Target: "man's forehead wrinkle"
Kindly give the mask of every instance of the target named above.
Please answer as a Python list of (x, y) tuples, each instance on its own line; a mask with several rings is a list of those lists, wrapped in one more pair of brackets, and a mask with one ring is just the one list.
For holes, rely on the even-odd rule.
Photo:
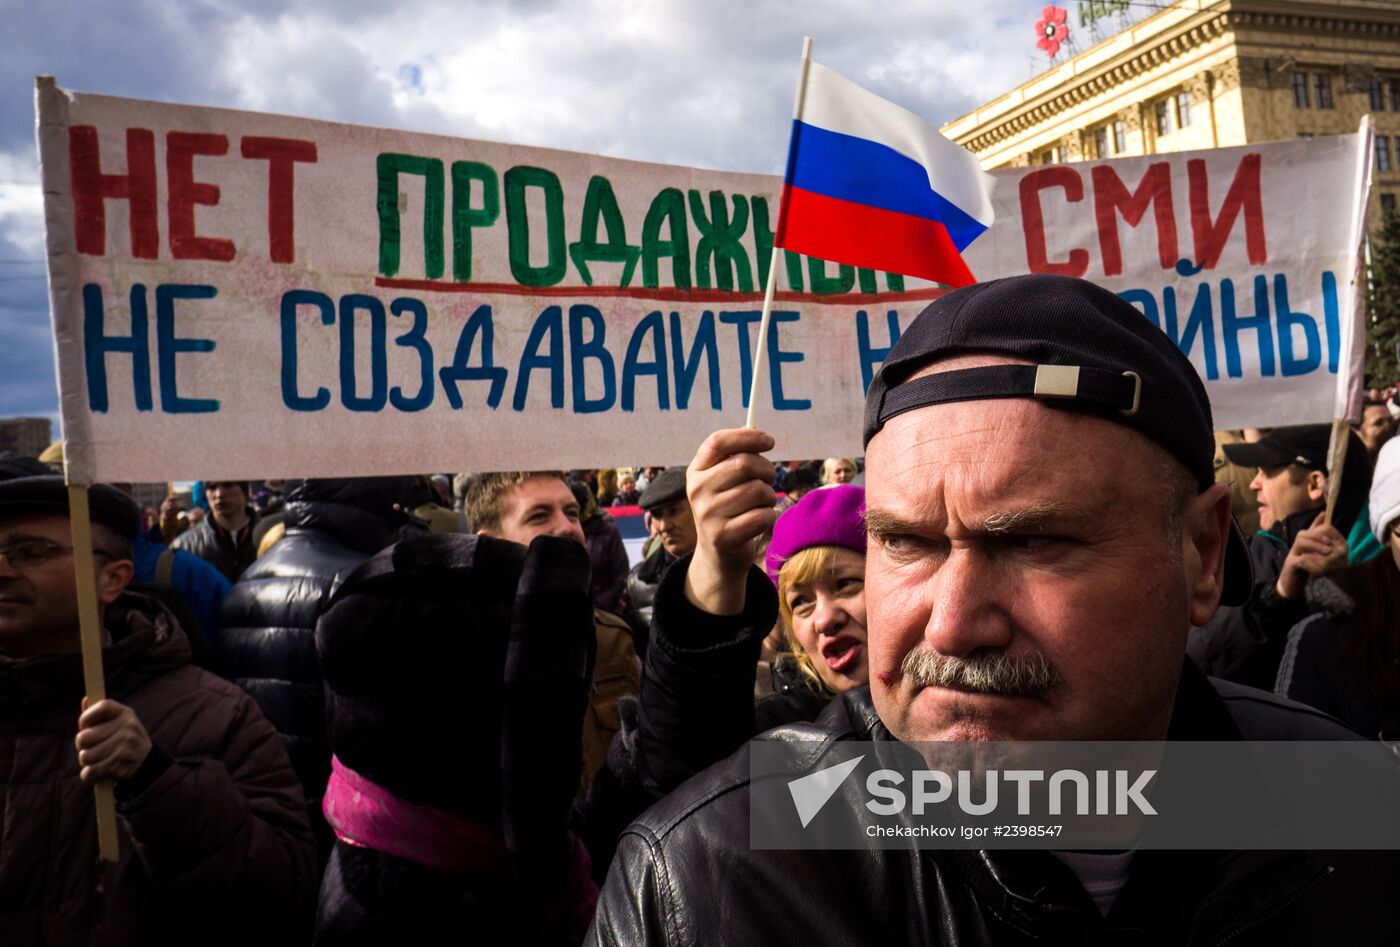
[[(939, 483), (939, 493), (952, 489), (963, 499), (989, 497), (1011, 491), (1019, 491), (1023, 483), (1038, 484), (1043, 480), (1045, 458), (1035, 450), (1017, 448), (1006, 436), (1006, 427), (991, 418), (984, 424), (950, 433), (930, 431), (904, 448), (893, 462), (899, 473), (891, 482), (907, 482), (912, 478)], [(926, 449), (931, 443), (935, 450)]]
[(1022, 515), (1008, 516), (1045, 500), (1072, 504), (1077, 512), (1065, 510), (1068, 531), (1079, 534), (1098, 520), (1116, 524), (1153, 499), (1149, 477), (1123, 477), (1124, 472), (1152, 470), (1158, 448), (1138, 433), (1095, 415), (1060, 410), (1025, 398), (930, 406), (892, 418), (870, 443), (866, 501), (872, 506), (927, 529), (951, 522), (960, 534), (1007, 532), (1013, 529), (1059, 532), (1061, 526), (1044, 521), (1034, 526)]

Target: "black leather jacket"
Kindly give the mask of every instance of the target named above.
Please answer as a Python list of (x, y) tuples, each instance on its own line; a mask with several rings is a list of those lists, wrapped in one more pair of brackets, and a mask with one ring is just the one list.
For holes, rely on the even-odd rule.
[[(1027, 945), (1032, 944), (1388, 944), (1400, 942), (1400, 855), (1389, 852), (1140, 852), (1108, 918), (1102, 917), (1071, 872), (1045, 851), (752, 851), (749, 842), (748, 746), (656, 804), (624, 833), (603, 890), (588, 943), (612, 945), (827, 944)], [(1168, 738), (1284, 740), (1356, 738), (1324, 715), (1249, 688), (1208, 680), (1187, 661)], [(813, 724), (781, 727), (761, 739), (793, 741), (890, 739), (864, 687), (834, 700)]]

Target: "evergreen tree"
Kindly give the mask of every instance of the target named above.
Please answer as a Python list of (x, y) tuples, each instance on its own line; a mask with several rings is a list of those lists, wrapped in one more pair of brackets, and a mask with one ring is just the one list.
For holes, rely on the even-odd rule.
[(1367, 344), (1366, 374), (1368, 387), (1385, 387), (1400, 380), (1400, 366), (1397, 362), (1397, 346), (1400, 342), (1400, 213), (1389, 209), (1384, 213), (1380, 229), (1372, 235), (1369, 303), (1367, 317)]

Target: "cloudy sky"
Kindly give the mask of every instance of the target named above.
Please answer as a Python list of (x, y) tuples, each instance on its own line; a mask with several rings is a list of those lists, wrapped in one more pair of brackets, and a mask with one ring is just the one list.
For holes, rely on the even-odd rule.
[(43, 219), (34, 140), (33, 81), (37, 74), (51, 74), (67, 89), (180, 103), (232, 107), (728, 170), (778, 174), (783, 163), (801, 37), (814, 36), (814, 57), (938, 125), (1044, 69), (1033, 29), (1044, 0), (783, 0), (343, 0), (0, 0), (0, 297), (0, 416), (57, 414), (57, 401), (44, 269)]

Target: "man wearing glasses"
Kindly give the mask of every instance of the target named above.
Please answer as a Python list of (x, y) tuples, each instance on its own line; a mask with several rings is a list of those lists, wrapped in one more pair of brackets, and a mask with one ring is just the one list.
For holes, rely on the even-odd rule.
[[(0, 943), (166, 944), (254, 936), (265, 942), (305, 941), (315, 894), (315, 855), (300, 788), (278, 737), (247, 694), (191, 665), (188, 642), (174, 617), (154, 599), (125, 592), (132, 575), (131, 542), (139, 527), (139, 512), (129, 496), (103, 484), (89, 489), (96, 585), (108, 698), (87, 707), (83, 692), (74, 561), (65, 484), (59, 476), (18, 476), (0, 469), (0, 803), (5, 831), (0, 853)], [(104, 868), (98, 863), (91, 783), (99, 779), (115, 783), (120, 842), (120, 862)]]

